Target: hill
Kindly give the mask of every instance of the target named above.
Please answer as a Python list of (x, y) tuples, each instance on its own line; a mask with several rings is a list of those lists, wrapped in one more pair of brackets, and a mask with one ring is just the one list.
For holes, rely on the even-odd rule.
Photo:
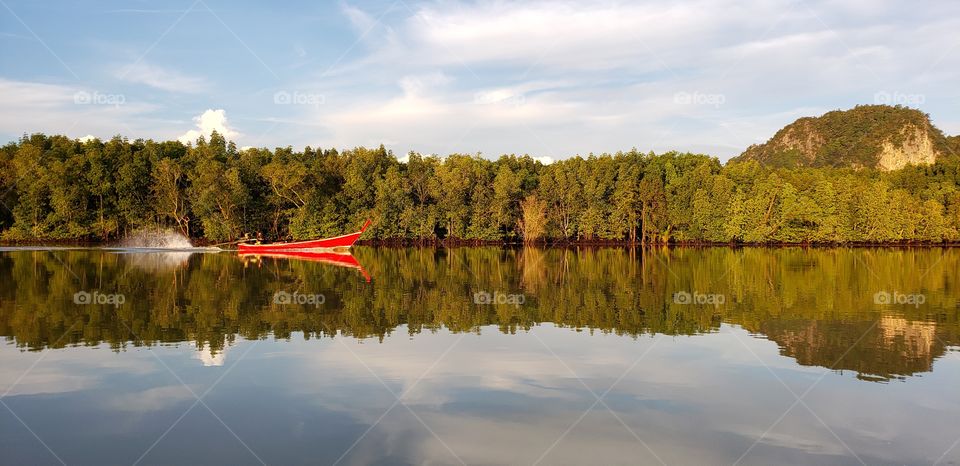
[(751, 146), (733, 161), (756, 160), (765, 165), (776, 167), (835, 167), (874, 168), (887, 171), (899, 169), (905, 166), (931, 164), (938, 158), (951, 153), (951, 146), (958, 146), (957, 137), (948, 138), (930, 122), (928, 115), (918, 110), (900, 106), (874, 105), (862, 105), (849, 110), (831, 111), (819, 117), (807, 117), (801, 118), (783, 128), (764, 144)]

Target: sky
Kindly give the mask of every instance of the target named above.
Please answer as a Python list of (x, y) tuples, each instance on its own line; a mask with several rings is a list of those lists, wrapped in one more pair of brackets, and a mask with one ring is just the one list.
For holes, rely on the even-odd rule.
[(216, 128), (240, 147), (348, 148), (383, 144), (400, 156), (412, 150), (424, 154), (477, 153), (493, 158), (503, 154), (528, 154), (545, 161), (636, 148), (644, 152), (676, 150), (710, 154), (724, 161), (769, 137), (796, 118), (873, 103), (901, 104), (924, 110), (947, 135), (960, 134), (960, 1), (810, 0), (537, 2), (384, 1), (256, 2), (207, 0), (167, 1), (0, 1), (0, 140), (13, 141), (25, 133), (65, 134), (75, 138), (120, 136), (189, 141)]

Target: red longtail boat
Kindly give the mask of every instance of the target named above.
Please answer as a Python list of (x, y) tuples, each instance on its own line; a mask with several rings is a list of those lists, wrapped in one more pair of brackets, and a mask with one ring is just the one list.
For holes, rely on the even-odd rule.
[(269, 258), (282, 259), (292, 259), (323, 263), (338, 266), (352, 268), (358, 270), (364, 277), (367, 283), (371, 282), (371, 276), (355, 258), (348, 252), (339, 252), (326, 250), (300, 251), (292, 250), (294, 251), (270, 252), (238, 252), (241, 257)]
[(349, 248), (355, 243), (370, 224), (370, 220), (367, 220), (359, 231), (335, 237), (314, 240), (291, 242), (260, 244), (238, 244), (239, 253), (274, 253), (300, 251), (325, 250), (340, 248)]

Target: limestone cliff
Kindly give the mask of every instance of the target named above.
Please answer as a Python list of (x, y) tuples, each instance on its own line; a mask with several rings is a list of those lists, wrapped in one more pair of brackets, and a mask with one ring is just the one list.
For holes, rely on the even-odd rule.
[(799, 166), (830, 167), (875, 168), (881, 170), (895, 170), (910, 165), (932, 164), (940, 157), (951, 152), (954, 138), (946, 138), (940, 130), (933, 126), (926, 114), (917, 110), (899, 106), (871, 105), (856, 107), (850, 110), (829, 112), (819, 117), (803, 117), (781, 129), (767, 143), (751, 146), (733, 162), (755, 160), (765, 165), (776, 167), (795, 167)]

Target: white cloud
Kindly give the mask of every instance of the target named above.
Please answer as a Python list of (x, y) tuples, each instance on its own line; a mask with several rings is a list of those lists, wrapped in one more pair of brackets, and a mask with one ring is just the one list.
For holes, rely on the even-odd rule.
[(143, 84), (159, 89), (170, 92), (199, 93), (208, 89), (209, 85), (206, 79), (198, 77), (187, 76), (177, 71), (141, 61), (132, 65), (117, 69), (117, 79)]
[(341, 5), (341, 10), (350, 22), (353, 27), (362, 35), (376, 24), (376, 19), (365, 12), (359, 9), (346, 4)]
[[(937, 2), (924, 12), (899, 3), (840, 5), (829, 1), (691, 1), (679, 3), (656, 0), (652, 3), (458, 2), (411, 4), (412, 11), (404, 19), (392, 14), (362, 38), (367, 51), (316, 81), (333, 88), (323, 109), (305, 109), (294, 119), (327, 127), (330, 136), (319, 144), (345, 146), (397, 140), (394, 152), (449, 152), (520, 153), (560, 158), (580, 153), (626, 150), (686, 150), (709, 153), (725, 159), (766, 138), (797, 117), (871, 102), (880, 89), (927, 95), (923, 106), (938, 125), (954, 94), (952, 83), (960, 76), (958, 60), (934, 44), (960, 24), (960, 6)], [(344, 11), (359, 32), (374, 26), (371, 15), (345, 6)], [(689, 103), (677, 102), (677, 93), (707, 97)], [(387, 79), (403, 75), (398, 84)]]
[(451, 82), (451, 78), (443, 73), (439, 72), (429, 73), (430, 74), (406, 76), (401, 79), (398, 84), (406, 96), (419, 96), (440, 90), (446, 85)]
[(234, 140), (241, 134), (230, 127), (224, 109), (208, 109), (193, 119), (198, 129), (192, 129), (184, 133), (177, 138), (180, 142), (185, 143), (195, 142), (201, 136), (208, 137), (214, 131), (216, 131), (228, 140)]
[(79, 142), (85, 143), (93, 140), (97, 137), (89, 134), (78, 138)]
[[(490, 157), (512, 153), (559, 159), (573, 155), (637, 148), (642, 151), (691, 150), (727, 158), (766, 138), (797, 117), (872, 102), (878, 91), (925, 95), (921, 110), (931, 113), (934, 123), (950, 133), (958, 132), (955, 84), (960, 77), (960, 55), (950, 52), (948, 38), (960, 27), (960, 2), (931, 1), (922, 8), (893, 1), (775, 0), (653, 0), (646, 2), (591, 1), (453, 2), (410, 2), (408, 7), (358, 9), (345, 2), (330, 8), (341, 13), (354, 35), (328, 45), (306, 41), (296, 21), (273, 44), (277, 57), (262, 56), (270, 67), (282, 66), (284, 56), (297, 71), (289, 81), (264, 74), (245, 50), (216, 67), (143, 62), (114, 72), (130, 90), (123, 105), (72, 105), (73, 93), (107, 88), (0, 81), (5, 111), (0, 114), (0, 131), (11, 138), (30, 131), (109, 136), (194, 138), (215, 128), (237, 138), (224, 115), (211, 115), (188, 133), (180, 116), (213, 104), (169, 98), (160, 106), (143, 102), (156, 90), (201, 93), (212, 102), (231, 102), (231, 113), (257, 117), (244, 122), (246, 131), (265, 134), (256, 141), (243, 141), (258, 146), (347, 146), (385, 144), (397, 153), (482, 153)], [(275, 105), (269, 96), (278, 89), (323, 95), (322, 105)], [(677, 103), (676, 94), (708, 96), (707, 105)], [(722, 96), (723, 105), (710, 105), (711, 96)]]
[(165, 123), (153, 120), (150, 115), (158, 106), (128, 98), (122, 94), (75, 86), (11, 80), (0, 78), (0, 100), (3, 104), (3, 110), (0, 114), (0, 134), (12, 139), (24, 133), (43, 132), (49, 134), (63, 134), (69, 136), (95, 135), (107, 136), (121, 133), (132, 138), (153, 136), (145, 128), (152, 130), (163, 128)]

